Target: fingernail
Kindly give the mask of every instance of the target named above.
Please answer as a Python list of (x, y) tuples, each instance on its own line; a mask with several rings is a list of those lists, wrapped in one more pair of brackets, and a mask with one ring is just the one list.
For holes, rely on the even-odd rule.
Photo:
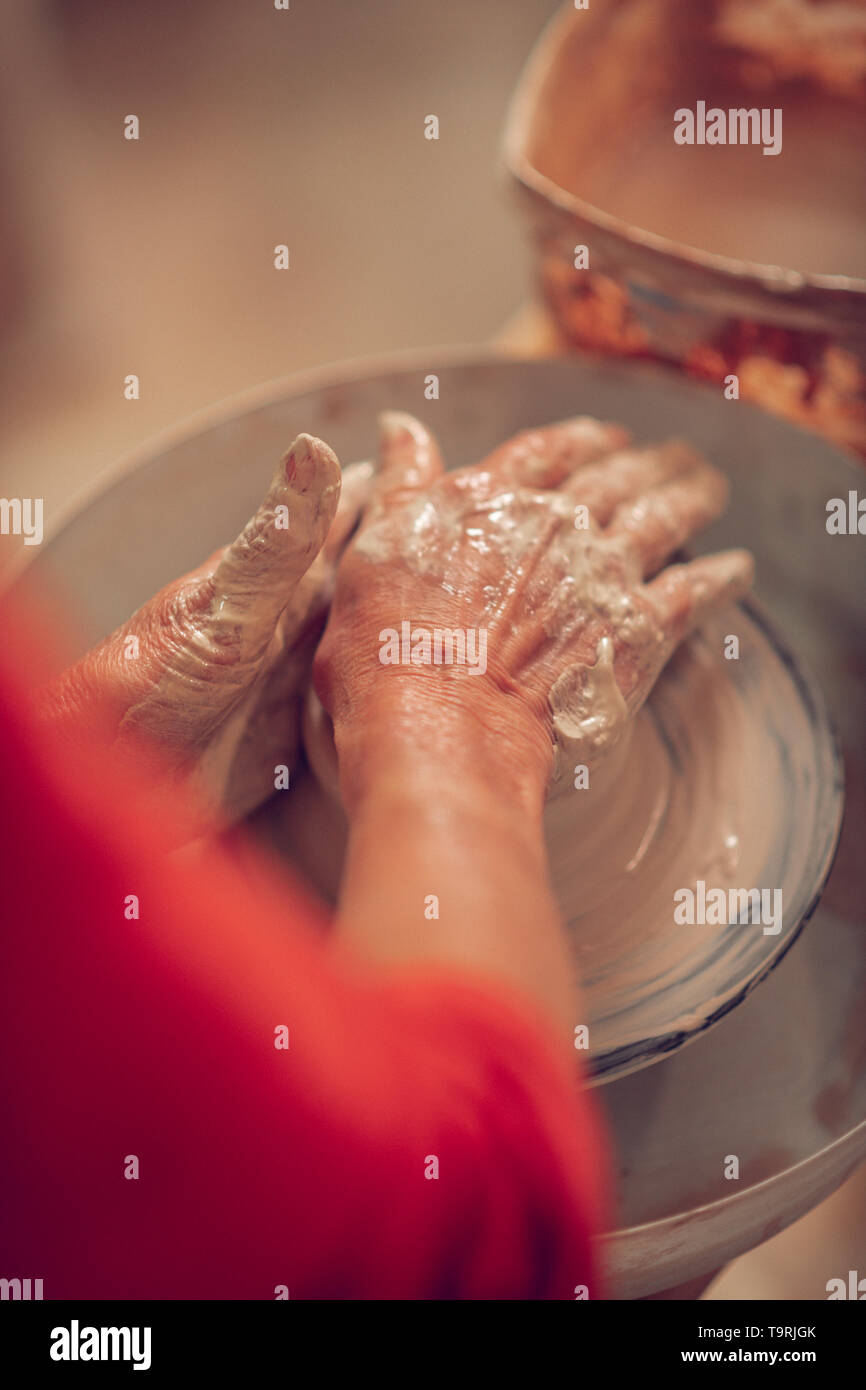
[(414, 439), (423, 429), (419, 422), (406, 412), (387, 410), (380, 413), (379, 422), (380, 433), (384, 442), (392, 442), (402, 435), (407, 434)]
[(283, 460), (284, 477), (294, 492), (302, 493), (317, 488), (323, 493), (334, 488), (339, 489), (341, 473), (339, 460), (331, 448), (320, 438), (302, 432), (296, 438)]
[(311, 486), (317, 471), (317, 458), (315, 446), (318, 442), (312, 436), (302, 433), (297, 436), (284, 458), (284, 471), (287, 482), (296, 490), (305, 491)]

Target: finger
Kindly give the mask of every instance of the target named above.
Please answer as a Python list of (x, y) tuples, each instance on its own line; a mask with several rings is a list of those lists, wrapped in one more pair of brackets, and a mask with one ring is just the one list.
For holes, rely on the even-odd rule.
[(342, 475), (342, 489), (336, 515), (321, 551), (294, 588), (280, 619), (278, 629), (284, 648), (291, 648), (305, 632), (313, 628), (330, 603), (334, 589), (336, 565), (372, 491), (375, 474), (372, 462), (360, 462), (345, 466)]
[(605, 534), (622, 542), (626, 550), (638, 563), (644, 576), (656, 573), (668, 557), (698, 531), (718, 518), (725, 509), (729, 491), (726, 477), (705, 463), (680, 478), (661, 485), (616, 508)]
[(376, 469), (370, 461), (351, 463), (342, 469), (341, 491), (335, 516), (326, 538), (322, 551), (322, 558), (332, 565), (339, 557), (354, 529), (364, 508), (372, 493)]
[(340, 493), (340, 464), (331, 449), (318, 438), (301, 433), (280, 462), (263, 502), (235, 541), (226, 550), (213, 576), (214, 596), (212, 614), (243, 630), (249, 625), (251, 639), (272, 631), (292, 592), (321, 549), (335, 516)]
[(619, 426), (598, 421), (589, 417), (578, 417), (545, 427), (522, 432), (514, 436), (482, 460), (479, 466), (502, 482), (537, 488), (553, 488), (578, 469), (628, 444), (630, 439), (629, 432)]
[(742, 597), (751, 589), (754, 578), (754, 559), (747, 550), (729, 550), (666, 568), (644, 588), (644, 592), (655, 608), (666, 636), (676, 643), (697, 627), (710, 611)]
[(671, 441), (662, 445), (643, 449), (617, 450), (601, 462), (591, 464), (566, 479), (559, 490), (586, 507), (594, 520), (604, 526), (610, 521), (617, 506), (693, 469), (702, 463), (701, 456), (681, 441)]
[(440, 477), (443, 471), (443, 464), (438, 444), (430, 431), (411, 415), (402, 412), (386, 411), (381, 414), (379, 444), (380, 467), (373, 488), (374, 510), (387, 509), (404, 499), (428, 487)]

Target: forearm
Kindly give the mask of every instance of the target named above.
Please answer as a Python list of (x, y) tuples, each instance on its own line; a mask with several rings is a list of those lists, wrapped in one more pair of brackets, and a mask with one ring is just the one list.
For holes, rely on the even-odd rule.
[(530, 997), (569, 1041), (579, 1013), (578, 991), (562, 922), (550, 889), (542, 828), (543, 784), (482, 753), (470, 726), (457, 733), (453, 723), (439, 739), (428, 729), (413, 743), (384, 744), (369, 777), (353, 779), (350, 840), (339, 913), (339, 929), (365, 954), (387, 962), (435, 961), (501, 978)]

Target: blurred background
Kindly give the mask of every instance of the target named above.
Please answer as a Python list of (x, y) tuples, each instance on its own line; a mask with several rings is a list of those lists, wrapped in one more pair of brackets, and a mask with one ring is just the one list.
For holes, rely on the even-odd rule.
[[(551, 0), (292, 0), (288, 12), (261, 0), (0, 0), (4, 37), (0, 94), (0, 495), (44, 498), (46, 532), (52, 532), (62, 511), (132, 449), (191, 413), (253, 385), (301, 369), (414, 347), (479, 342), (495, 336), (528, 306), (530, 254), (497, 157), (507, 101), (531, 45), (557, 5)], [(822, 1207), (726, 1269), (705, 1298), (816, 1298), (814, 1269), (865, 1272), (866, 1176), (862, 1171)], [(0, 567), (10, 564), (21, 542), (0, 536)], [(124, 118), (133, 113), (140, 121), (140, 140), (123, 139)], [(290, 249), (291, 269), (274, 271), (274, 246)], [(140, 378), (140, 400), (124, 399), (124, 377)], [(424, 139), (426, 116), (439, 117), (439, 141)]]
[[(2, 0), (4, 32), (0, 127), (2, 281), (0, 359), (0, 489), (4, 495), (44, 496), (47, 529), (68, 500), (132, 447), (191, 412), (257, 383), (314, 365), (416, 346), (487, 339), (524, 297), (529, 259), (506, 197), (496, 157), (506, 101), (529, 47), (554, 7), (550, 0), (439, 0), (433, 5), (414, 0), (293, 0), (289, 11), (275, 11), (272, 0), (23, 0)], [(122, 138), (127, 113), (140, 117), (140, 141)], [(274, 270), (274, 246), (289, 245), (291, 269)], [(140, 400), (124, 400), (124, 377), (140, 376)], [(424, 139), (424, 118), (433, 113), (440, 121), (439, 141)], [(3, 537), (4, 559), (17, 544)]]

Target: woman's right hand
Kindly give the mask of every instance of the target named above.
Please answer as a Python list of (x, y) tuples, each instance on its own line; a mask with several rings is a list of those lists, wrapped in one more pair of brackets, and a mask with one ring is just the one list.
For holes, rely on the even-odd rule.
[[(341, 560), (330, 618), (315, 663), (315, 685), (334, 722), (344, 800), (349, 808), (377, 775), (409, 776), (426, 757), (442, 768), (514, 768), (509, 794), (539, 805), (551, 770), (553, 735), (562, 731), (585, 736), (590, 752), (602, 753), (616, 731), (592, 704), (605, 666), (622, 697), (623, 714), (637, 711), (675, 647), (712, 606), (743, 594), (752, 582), (752, 558), (744, 551), (731, 551), (667, 567), (669, 557), (724, 510), (728, 490), (724, 477), (681, 442), (634, 449), (621, 428), (582, 418), (519, 434), (474, 466), (446, 474), (432, 434), (408, 415), (386, 414), (381, 423), (380, 470), (358, 533)], [(411, 631), (456, 630), (474, 633), (487, 667), (414, 661), (382, 664), (383, 633), (400, 632), (407, 621)]]

